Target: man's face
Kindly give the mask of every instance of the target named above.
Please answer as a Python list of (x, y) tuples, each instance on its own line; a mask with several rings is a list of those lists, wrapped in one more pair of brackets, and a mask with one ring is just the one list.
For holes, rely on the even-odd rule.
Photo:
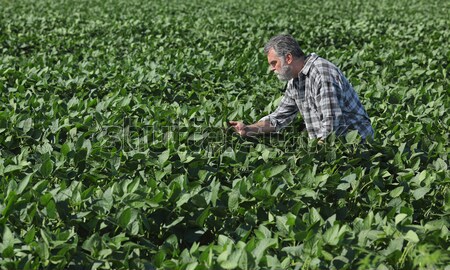
[(291, 74), (291, 66), (285, 61), (284, 57), (280, 57), (278, 56), (273, 48), (271, 48), (268, 53), (267, 58), (268, 56), (268, 60), (271, 70), (272, 71), (276, 74), (279, 79), (283, 81), (287, 81), (293, 78)]

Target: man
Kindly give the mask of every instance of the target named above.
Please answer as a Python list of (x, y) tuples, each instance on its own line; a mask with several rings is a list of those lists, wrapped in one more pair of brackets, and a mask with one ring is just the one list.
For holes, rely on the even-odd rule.
[(299, 111), (302, 114), (310, 139), (324, 140), (330, 133), (334, 132), (338, 135), (343, 135), (352, 130), (357, 130), (363, 139), (374, 136), (370, 120), (354, 89), (343, 74), (335, 65), (313, 53), (307, 56), (303, 52), (295, 39), (289, 35), (279, 35), (270, 39), (264, 48), (271, 70), (275, 72), (280, 80), (287, 81), (285, 93), (277, 109), (272, 113), (253, 124), (247, 125), (241, 122), (233, 121), (228, 122), (240, 136), (252, 136), (266, 133), (277, 132), (291, 123)]

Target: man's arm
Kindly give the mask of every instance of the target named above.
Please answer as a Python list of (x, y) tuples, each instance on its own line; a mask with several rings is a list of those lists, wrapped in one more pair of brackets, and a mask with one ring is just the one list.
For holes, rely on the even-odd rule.
[(229, 121), (228, 124), (239, 134), (244, 137), (250, 137), (258, 135), (271, 133), (276, 131), (275, 127), (271, 125), (270, 121), (260, 121), (250, 125), (245, 125), (244, 123), (236, 121)]
[(325, 139), (328, 135), (334, 131), (335, 123), (337, 121), (342, 117), (342, 111), (339, 104), (338, 95), (342, 95), (342, 90), (340, 86), (337, 82), (331, 81), (324, 81), (321, 86), (319, 94), (316, 98), (318, 102), (318, 110), (322, 117), (321, 126), (321, 140)]
[(236, 132), (242, 136), (254, 136), (262, 134), (266, 134), (272, 132), (277, 132), (292, 122), (298, 112), (298, 108), (288, 89), (286, 89), (285, 93), (278, 106), (276, 110), (270, 114), (262, 118), (257, 122), (253, 124), (249, 125), (245, 125), (244, 123), (235, 121), (229, 121), (228, 124), (233, 127)]

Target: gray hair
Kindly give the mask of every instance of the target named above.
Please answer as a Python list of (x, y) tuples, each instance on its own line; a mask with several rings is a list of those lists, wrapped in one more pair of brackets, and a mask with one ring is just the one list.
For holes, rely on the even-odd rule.
[(278, 35), (273, 37), (265, 44), (264, 49), (264, 53), (267, 54), (271, 48), (273, 48), (278, 56), (283, 57), (289, 54), (297, 58), (300, 58), (306, 55), (304, 53), (301, 49), (297, 41), (290, 35), (286, 34), (281, 34), (283, 35)]

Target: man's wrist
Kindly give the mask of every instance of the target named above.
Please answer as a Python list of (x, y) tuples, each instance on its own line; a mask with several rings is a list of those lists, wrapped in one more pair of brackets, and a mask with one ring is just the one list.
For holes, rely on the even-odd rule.
[(244, 135), (248, 137), (254, 136), (257, 134), (254, 132), (254, 128), (250, 125), (246, 125), (244, 128)]

